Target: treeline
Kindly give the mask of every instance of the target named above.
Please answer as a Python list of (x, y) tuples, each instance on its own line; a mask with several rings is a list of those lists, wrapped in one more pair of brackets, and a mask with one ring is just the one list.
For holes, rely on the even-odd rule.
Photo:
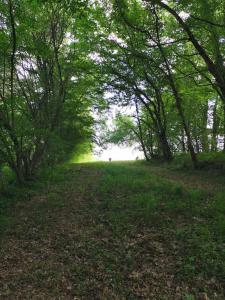
[(120, 114), (116, 121), (116, 127), (113, 133), (109, 134), (109, 142), (125, 142), (138, 141), (147, 160), (153, 157), (161, 157), (169, 161), (176, 152), (189, 152), (194, 166), (198, 166), (197, 152), (203, 152), (225, 150), (225, 2), (208, 0), (190, 1), (183, 0), (178, 1), (145, 0), (141, 1), (115, 0), (112, 5), (108, 1), (108, 7), (105, 11), (110, 24), (109, 28), (110, 33), (100, 46), (100, 50), (105, 73), (109, 75), (108, 80), (109, 89), (113, 94), (111, 101), (119, 105), (135, 107), (135, 111), (124, 117)]
[(0, 165), (7, 164), (15, 173), (19, 182), (32, 178), (42, 166), (56, 163), (67, 158), (78, 144), (94, 141), (94, 125), (101, 122), (102, 113), (94, 121), (95, 110), (101, 111), (110, 104), (129, 107), (132, 113), (127, 116), (121, 115), (116, 119), (116, 128), (113, 133), (107, 134), (106, 142), (138, 142), (147, 160), (154, 157), (162, 157), (166, 160), (171, 160), (176, 152), (190, 152), (194, 166), (198, 166), (197, 153), (202, 152), (225, 150), (225, 66), (224, 62), (225, 50), (225, 3), (218, 0), (181, 1), (141, 0), (91, 0), (46, 1), (42, 0), (8, 0), (0, 2)]
[(88, 45), (88, 39), (95, 26), (88, 28), (92, 22), (91, 17), (87, 12), (92, 10), (85, 1), (48, 1), (9, 0), (0, 2), (0, 54), (1, 58), (0, 63), (0, 165), (7, 164), (15, 173), (20, 182), (32, 178), (43, 165), (50, 165), (66, 159), (73, 151), (77, 144), (83, 143), (90, 144), (93, 134), (93, 118), (91, 112), (93, 107), (101, 96), (96, 83), (97, 74), (92, 60), (89, 56), (92, 44)]

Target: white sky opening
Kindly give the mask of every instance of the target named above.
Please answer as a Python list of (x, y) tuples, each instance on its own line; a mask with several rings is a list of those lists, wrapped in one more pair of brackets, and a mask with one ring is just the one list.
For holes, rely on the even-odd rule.
[(95, 160), (104, 161), (109, 161), (109, 158), (113, 159), (111, 160), (114, 161), (121, 161), (132, 160), (136, 160), (136, 158), (141, 159), (143, 159), (143, 155), (141, 151), (137, 150), (135, 146), (131, 147), (119, 146), (116, 145), (109, 147), (101, 152), (98, 156), (98, 154), (93, 155)]
[[(138, 149), (140, 146), (136, 143), (130, 146), (128, 145), (119, 145), (109, 144), (106, 149), (102, 149), (101, 147), (96, 145), (95, 147), (93, 157), (94, 155), (94, 160), (103, 161), (109, 161), (109, 157), (110, 158), (114, 161), (124, 161), (129, 160), (144, 159), (144, 157), (143, 152)], [(114, 128), (113, 127), (113, 121), (115, 118), (118, 112), (119, 112), (126, 115), (133, 115), (135, 110), (135, 108), (131, 105), (132, 106), (123, 107), (119, 107), (116, 105), (111, 105), (108, 113), (107, 114), (107, 127), (110, 129)], [(106, 93), (105, 96), (106, 98), (110, 98), (115, 94), (111, 93)]]

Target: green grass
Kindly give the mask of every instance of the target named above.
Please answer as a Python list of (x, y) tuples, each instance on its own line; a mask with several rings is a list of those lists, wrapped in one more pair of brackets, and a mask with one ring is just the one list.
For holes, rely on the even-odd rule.
[(192, 188), (185, 188), (179, 183), (168, 181), (155, 175), (150, 172), (146, 172), (146, 168), (142, 168), (141, 164), (131, 163), (113, 163), (109, 164), (99, 164), (103, 169), (105, 174), (102, 178), (98, 193), (102, 201), (103, 208), (107, 209), (107, 217), (114, 229), (115, 235), (120, 235), (121, 231), (129, 229), (129, 224), (135, 224), (140, 227), (144, 224), (155, 227), (159, 230), (167, 230), (171, 235), (175, 233), (176, 239), (180, 243), (181, 251), (182, 263), (179, 270), (180, 275), (190, 279), (200, 275), (206, 278), (212, 277), (224, 282), (225, 274), (225, 191), (212, 194), (204, 190)]
[[(198, 299), (199, 293), (206, 293), (212, 298), (215, 291), (218, 295), (218, 300), (222, 293), (222, 287), (225, 283), (225, 187), (220, 183), (225, 181), (220, 171), (210, 178), (204, 169), (192, 172), (183, 168), (176, 169), (176, 161), (173, 165), (139, 162), (96, 162), (58, 166), (44, 171), (38, 181), (30, 183), (23, 187), (19, 187), (15, 184), (11, 184), (10, 189), (5, 188), (4, 195), (1, 199), (0, 227), (2, 233), (7, 228), (14, 227), (16, 215), (12, 216), (10, 212), (11, 207), (19, 201), (32, 201), (32, 215), (30, 229), (38, 225), (41, 230), (41, 235), (52, 236), (52, 230), (59, 219), (59, 224), (67, 222), (70, 229), (72, 222), (78, 223), (79, 237), (76, 232), (70, 233), (68, 241), (66, 234), (67, 229), (62, 226), (61, 236), (56, 240), (54, 249), (59, 249), (58, 255), (69, 272), (70, 280), (76, 282), (76, 294), (80, 297), (87, 297), (91, 289), (95, 291), (100, 283), (107, 286), (108, 292), (111, 298), (116, 294), (127, 299), (137, 299), (139, 294), (134, 290), (135, 286), (149, 285), (151, 269), (158, 274), (167, 268), (167, 257), (170, 257), (171, 265), (168, 272), (174, 273), (176, 284), (181, 287), (183, 299)], [(40, 265), (40, 269), (34, 266), (34, 273), (27, 279), (41, 286), (45, 285), (46, 279), (50, 277), (56, 283), (60, 278), (60, 270), (46, 265)], [(91, 277), (90, 270), (100, 269), (104, 278), (104, 283), (97, 277)], [(162, 296), (158, 299), (172, 299), (174, 295), (171, 288), (171, 294)], [(161, 291), (165, 290), (166, 277), (162, 281)], [(157, 251), (158, 243), (162, 244), (156, 257), (153, 251)], [(64, 248), (74, 240), (73, 248)], [(79, 257), (78, 263), (73, 263), (74, 255)], [(22, 213), (29, 216), (30, 211), (26, 211), (26, 205)], [(210, 182), (209, 188), (205, 183), (205, 178)], [(59, 296), (57, 289), (53, 297)], [(161, 247), (164, 255), (160, 255)], [(23, 230), (27, 230), (27, 223)], [(135, 277), (130, 279), (130, 274)], [(219, 185), (214, 188), (215, 183)]]
[[(197, 154), (197, 156), (199, 163), (199, 169), (204, 171), (205, 172), (216, 172), (220, 174), (225, 175), (225, 153), (223, 152), (210, 152), (208, 153), (201, 153)], [(193, 167), (191, 161), (190, 154), (186, 154), (182, 153), (184, 154), (175, 154), (174, 159), (170, 164), (164, 163), (166, 165), (171, 169), (179, 170), (180, 169), (188, 170), (192, 172), (193, 171)], [(161, 163), (156, 161), (153, 163), (157, 164)]]
[[(54, 184), (59, 186), (59, 187), (64, 185), (66, 180), (68, 180), (70, 176), (70, 170), (68, 164), (62, 164), (51, 168), (45, 169), (40, 173), (36, 180), (30, 181), (23, 185), (19, 185), (16, 181), (15, 175), (13, 173), (8, 167), (4, 166), (1, 171), (0, 192), (0, 234), (4, 232), (7, 227), (13, 224), (12, 219), (10, 215), (10, 211), (18, 202), (22, 201), (26, 201), (39, 194), (44, 191), (48, 191), (49, 187)], [(63, 205), (59, 199), (56, 199), (50, 192), (49, 197), (49, 205), (55, 205), (62, 206)]]

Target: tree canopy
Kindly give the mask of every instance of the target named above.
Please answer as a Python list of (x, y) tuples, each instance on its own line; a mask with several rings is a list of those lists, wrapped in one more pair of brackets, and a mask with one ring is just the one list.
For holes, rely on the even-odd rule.
[(132, 107), (130, 115), (119, 115), (115, 122), (113, 132), (107, 132), (104, 136), (102, 143), (138, 143), (147, 160), (157, 157), (170, 161), (176, 153), (189, 152), (194, 166), (198, 167), (197, 153), (201, 152), (225, 150), (225, 2), (209, 0), (190, 1), (132, 0), (71, 0), (65, 1), (17, 0), (7, 0), (0, 3), (0, 56), (0, 148), (1, 164), (6, 163), (16, 174), (19, 181), (23, 181), (33, 177), (43, 164), (54, 164), (67, 158), (73, 152), (76, 145), (88, 141), (91, 148), (95, 140), (95, 126), (102, 118), (95, 119), (96, 112), (102, 112), (112, 104), (121, 107)]

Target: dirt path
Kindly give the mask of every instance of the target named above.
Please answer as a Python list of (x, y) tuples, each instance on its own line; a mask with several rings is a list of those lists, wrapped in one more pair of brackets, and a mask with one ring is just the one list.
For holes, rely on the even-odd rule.
[[(35, 197), (28, 201), (18, 203), (14, 208), (15, 221), (2, 238), (0, 253), (0, 299), (130, 299), (188, 299), (185, 295), (188, 288), (185, 282), (179, 281), (176, 277), (176, 273), (179, 268), (178, 249), (170, 231), (160, 231), (139, 221), (133, 224), (128, 222), (119, 228), (109, 221), (107, 208), (103, 205), (99, 196), (100, 182), (105, 173), (99, 169), (84, 167), (80, 168), (72, 167), (70, 173), (70, 181), (64, 185), (54, 186), (44, 193)], [(129, 215), (129, 210), (124, 206), (124, 211)]]

